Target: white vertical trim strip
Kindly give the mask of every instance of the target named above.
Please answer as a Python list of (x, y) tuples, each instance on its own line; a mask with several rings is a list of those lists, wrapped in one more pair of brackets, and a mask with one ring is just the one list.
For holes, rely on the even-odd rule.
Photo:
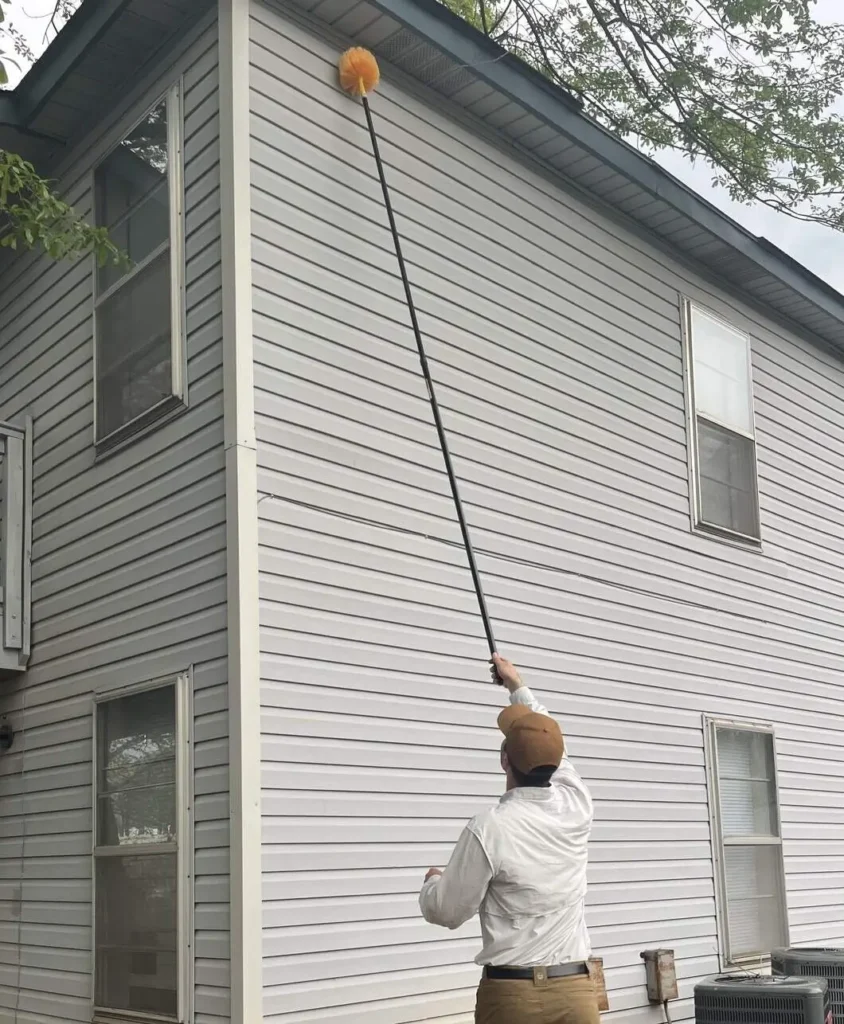
[(22, 628), (23, 632), (20, 659), (21, 668), (25, 667), (30, 656), (31, 642), (31, 576), (33, 479), (33, 419), (27, 415), (24, 419), (24, 481), (23, 502), (24, 514), (22, 581)]
[(168, 168), (168, 181), (170, 212), (171, 327), (171, 394), (185, 402), (187, 394), (187, 345), (185, 268), (186, 246), (184, 156), (184, 83), (182, 75), (167, 93)]
[(179, 929), (178, 950), (178, 1020), (189, 1024), (193, 1022), (195, 965), (194, 958), (194, 909), (195, 897), (194, 874), (194, 847), (193, 780), (194, 776), (193, 741), (193, 667), (178, 677), (175, 689), (177, 734), (176, 766), (178, 830), (177, 873), (178, 925)]
[(2, 643), (7, 649), (21, 650), (23, 645), (23, 623), (22, 619), (24, 583), (23, 574), (25, 515), (24, 491), (25, 487), (25, 441), (23, 435), (7, 433), (2, 481), (3, 486), (2, 559), (4, 578), (0, 592), (3, 598), (3, 630)]
[(716, 915), (717, 949), (719, 960), (719, 970), (723, 971), (728, 959), (729, 940), (726, 932), (728, 921), (728, 914), (726, 892), (726, 880), (723, 849), (721, 842), (720, 813), (720, 796), (717, 761), (717, 749), (714, 720), (704, 713), (702, 717), (710, 830), (710, 840), (714, 880)]
[(692, 531), (696, 531), (700, 517), (700, 500), (698, 470), (698, 454), (697, 420), (695, 412), (694, 385), (692, 367), (693, 358), (691, 332), (691, 301), (679, 293), (682, 352), (684, 383), (684, 395), (686, 422), (687, 474), (688, 472), (690, 525)]
[(260, 672), (258, 610), (258, 532), (256, 446), (254, 412), (252, 340), (249, 56), (250, 0), (218, 0), (221, 187), (221, 231), (223, 295), (224, 425), (226, 469), (230, 799), (231, 1024), (251, 1024), (262, 1019), (261, 850), (260, 783)]

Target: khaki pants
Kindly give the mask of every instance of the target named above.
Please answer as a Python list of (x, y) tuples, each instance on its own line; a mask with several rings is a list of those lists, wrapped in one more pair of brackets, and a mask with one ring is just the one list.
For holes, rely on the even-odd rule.
[(600, 1019), (595, 991), (592, 979), (584, 974), (550, 979), (539, 982), (528, 980), (502, 980), (482, 979), (478, 989), (474, 1024), (599, 1024)]

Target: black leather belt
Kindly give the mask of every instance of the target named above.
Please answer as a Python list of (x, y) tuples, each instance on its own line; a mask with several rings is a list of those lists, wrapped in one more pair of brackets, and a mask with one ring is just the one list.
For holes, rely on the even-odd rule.
[(542, 967), (525, 968), (498, 966), (485, 966), (483, 975), (490, 980), (543, 980), (543, 978), (556, 978), (589, 974), (587, 966), (584, 962), (574, 962), (565, 964)]

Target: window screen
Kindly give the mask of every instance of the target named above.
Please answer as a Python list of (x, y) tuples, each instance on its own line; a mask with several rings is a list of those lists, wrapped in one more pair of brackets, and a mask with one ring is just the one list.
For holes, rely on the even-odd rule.
[(95, 878), (95, 1004), (101, 1010), (176, 1018), (178, 1010), (178, 910), (177, 737), (176, 688), (171, 685), (101, 702), (97, 707), (97, 756)]
[(749, 339), (741, 332), (690, 303), (687, 308), (691, 371), (693, 455), (696, 471), (696, 521), (698, 525), (752, 539), (760, 538), (755, 440)]
[(179, 260), (181, 227), (178, 198), (178, 90), (173, 90), (128, 133), (95, 171), (95, 201), (97, 225), (107, 228), (112, 241), (129, 257), (126, 265), (97, 267), (95, 304), (96, 436), (98, 444), (114, 442), (173, 406), (173, 400), (180, 398), (182, 346), (179, 291), (174, 288), (174, 260)]
[(713, 723), (714, 749), (714, 772), (717, 789), (716, 841), (721, 846), (721, 886), (726, 919), (721, 924), (728, 959), (732, 961), (763, 956), (778, 946), (787, 944), (786, 912), (783, 883), (782, 847), (780, 832), (773, 734), (768, 731), (739, 728)]

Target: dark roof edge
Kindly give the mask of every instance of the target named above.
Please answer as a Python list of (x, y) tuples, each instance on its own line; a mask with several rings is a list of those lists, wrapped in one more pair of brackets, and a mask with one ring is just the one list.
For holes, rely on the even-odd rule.
[(34, 63), (15, 89), (0, 95), (0, 124), (17, 127), (25, 130), (91, 46), (123, 12), (131, 0), (86, 0), (56, 36), (39, 59)]
[(436, 0), (369, 0), (375, 7), (410, 30), (424, 37), (457, 62), (471, 67), (473, 74), (515, 102), (525, 107), (546, 124), (563, 134), (599, 160), (690, 219), (837, 320), (844, 322), (844, 296), (772, 243), (753, 234), (647, 157), (582, 113), (576, 100), (532, 68), (510, 55)]
[(835, 300), (841, 301), (844, 295), (837, 289), (768, 239), (761, 235), (756, 237), (757, 244), (765, 251), (775, 255), (781, 261), (811, 284), (825, 292)]

